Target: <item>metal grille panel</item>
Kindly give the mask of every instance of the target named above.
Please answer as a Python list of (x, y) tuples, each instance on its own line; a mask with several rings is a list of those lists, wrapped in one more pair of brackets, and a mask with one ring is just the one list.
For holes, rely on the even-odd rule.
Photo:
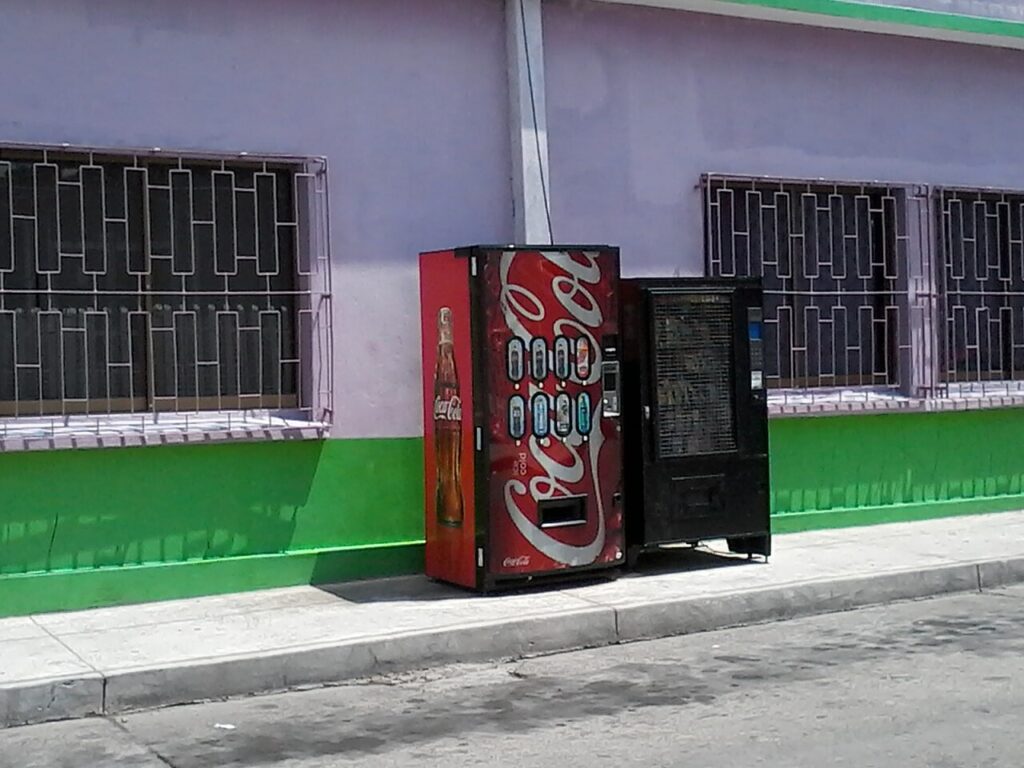
[(904, 184), (810, 181), (711, 175), (704, 176), (706, 269), (713, 276), (762, 276), (764, 287), (765, 381), (772, 413), (801, 415), (849, 410), (946, 410), (1024, 405), (1024, 191)]
[(944, 379), (951, 384), (994, 394), (1020, 393), (1024, 376), (1024, 194), (976, 190), (944, 190), (938, 193), (945, 305)]
[(656, 446), (659, 458), (728, 452), (736, 449), (732, 383), (732, 355), (733, 334), (730, 298), (721, 295), (657, 295), (653, 298), (655, 354), (654, 374), (656, 394), (657, 420)]
[(66, 429), (68, 420), (124, 414), (287, 411), (325, 422), (329, 408), (330, 299), (325, 207), (326, 169), (320, 160), (132, 153), (21, 147), (0, 149), (0, 417), (9, 417), (0, 432), (16, 431), (19, 419)]
[(764, 282), (765, 384), (771, 389), (898, 387), (900, 356), (906, 345), (907, 309), (903, 302), (907, 273), (906, 191), (900, 187), (709, 176), (705, 178), (708, 271), (711, 276), (761, 276)]

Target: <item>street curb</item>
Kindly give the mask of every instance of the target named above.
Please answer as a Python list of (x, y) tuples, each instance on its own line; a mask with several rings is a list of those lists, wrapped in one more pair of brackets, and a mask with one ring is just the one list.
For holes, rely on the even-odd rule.
[(304, 646), (267, 653), (100, 673), (95, 671), (75, 677), (0, 686), (0, 727), (131, 711), (206, 700), (266, 693), (326, 684), (442, 664), (512, 658), (722, 629), (729, 627), (831, 613), (905, 600), (992, 589), (1024, 581), (1024, 557), (967, 563), (805, 583), (713, 596), (614, 604), (587, 597), (592, 606), (566, 612), (433, 630), (412, 632), (318, 646)]
[(103, 714), (104, 690), (104, 678), (99, 672), (87, 672), (74, 677), (42, 679), (0, 686), (0, 728), (16, 725), (84, 717)]
[(273, 653), (188, 663), (165, 668), (153, 668), (111, 673), (106, 679), (105, 714), (205, 700), (341, 682), (352, 679), (444, 663), (491, 660), (612, 644), (617, 641), (614, 610), (597, 605), (557, 616), (538, 616), (440, 630), (422, 631), (314, 647), (304, 647)]
[(1024, 581), (1024, 558), (1018, 558), (1009, 560), (984, 562), (978, 564), (979, 580), (979, 590), (991, 589), (1018, 583)]
[[(938, 595), (979, 590), (978, 564), (965, 564), (922, 570), (896, 572), (819, 582), (789, 585), (748, 592), (740, 592), (706, 598), (688, 598), (620, 607), (618, 611), (620, 642), (644, 640), (793, 618), (844, 611), (867, 606)], [(1024, 559), (1021, 559), (1021, 580), (1024, 580)]]

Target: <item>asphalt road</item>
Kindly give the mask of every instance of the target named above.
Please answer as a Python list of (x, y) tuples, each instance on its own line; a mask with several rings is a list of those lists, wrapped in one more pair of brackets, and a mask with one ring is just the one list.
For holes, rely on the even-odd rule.
[(324, 689), (167, 709), (122, 717), (58, 723), (0, 731), (0, 767), (143, 768), (230, 766), (321, 768), (329, 766), (614, 766), (852, 766), (870, 768), (1021, 766), (1024, 756), (1024, 587), (889, 606), (821, 617), (557, 655), (503, 664), (459, 666)]

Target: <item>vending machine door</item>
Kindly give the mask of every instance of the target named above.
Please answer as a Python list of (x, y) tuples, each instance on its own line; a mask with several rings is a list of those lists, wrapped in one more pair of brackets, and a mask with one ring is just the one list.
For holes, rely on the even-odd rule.
[(479, 248), (473, 268), (479, 273), (479, 297), (486, 361), (479, 375), (486, 388), (487, 412), (479, 474), (486, 473), (486, 574), (490, 584), (565, 572), (615, 566), (624, 559), (621, 499), (621, 429), (619, 420), (618, 341), (618, 252), (611, 247)]

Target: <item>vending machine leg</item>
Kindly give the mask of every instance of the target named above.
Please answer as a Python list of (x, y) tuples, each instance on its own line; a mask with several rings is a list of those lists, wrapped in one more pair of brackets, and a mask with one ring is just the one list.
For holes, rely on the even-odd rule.
[(626, 548), (626, 566), (628, 570), (634, 570), (637, 562), (643, 550), (642, 547), (634, 545)]
[(771, 539), (770, 535), (738, 537), (726, 539), (730, 552), (751, 556), (756, 554), (764, 557), (766, 561), (771, 554)]

